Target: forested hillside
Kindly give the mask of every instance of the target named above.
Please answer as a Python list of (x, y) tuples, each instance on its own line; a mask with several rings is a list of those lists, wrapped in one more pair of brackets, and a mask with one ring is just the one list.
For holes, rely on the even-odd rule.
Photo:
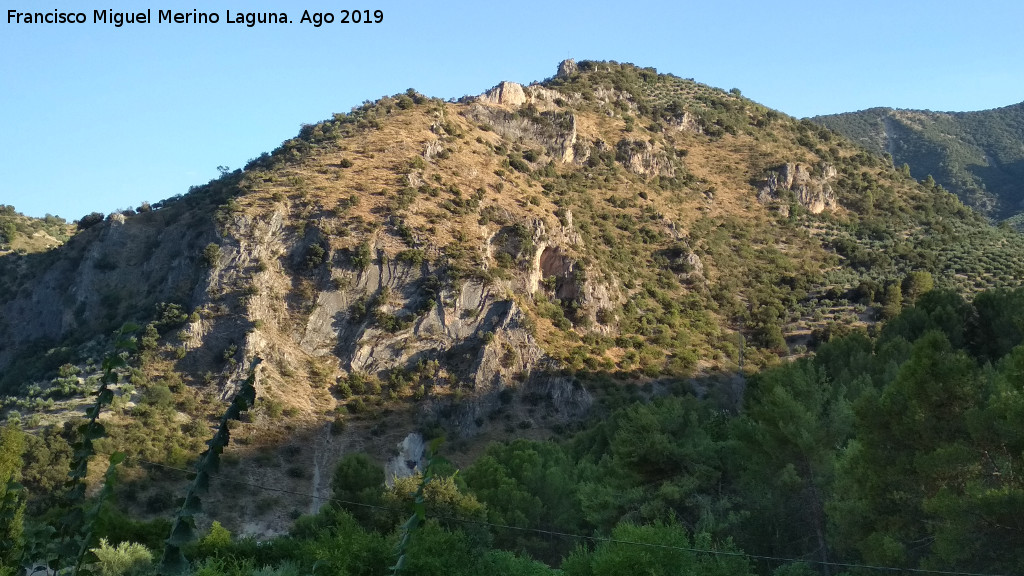
[(974, 112), (941, 113), (928, 111), (875, 108), (858, 112), (816, 117), (814, 121), (835, 130), (878, 154), (890, 154), (897, 166), (907, 163), (914, 178), (925, 179), (930, 176), (939, 184), (958, 195), (965, 203), (994, 218), (1019, 223), (1024, 205), (1024, 103), (994, 109)]
[[(322, 570), (345, 574), (383, 574), (396, 560), (396, 546), (404, 557), (404, 572), (419, 574), (541, 574), (704, 573), (728, 575), (755, 574), (878, 573), (861, 565), (1009, 575), (1024, 569), (1017, 538), (1021, 525), (1022, 486), (1015, 473), (1024, 452), (1019, 426), (1022, 408), (1024, 291), (981, 293), (970, 304), (951, 292), (930, 291), (888, 323), (876, 338), (857, 330), (822, 345), (815, 356), (766, 370), (750, 378), (742, 409), (735, 410), (718, 400), (675, 389), (650, 401), (629, 402), (558, 441), (516, 440), (490, 444), (458, 470), (438, 455), (429, 461), (429, 482), (417, 474), (384, 487), (384, 468), (362, 453), (346, 456), (335, 468), (328, 501), (316, 515), (298, 517), (286, 535), (267, 541), (233, 537), (218, 523), (185, 549), (198, 574), (304, 574)], [(112, 546), (129, 540), (161, 551), (171, 522), (133, 520), (109, 503), (98, 515), (94, 530)], [(212, 480), (214, 488), (242, 490), (246, 499), (273, 496), (276, 488), (237, 477), (230, 465)], [(6, 429), (6, 474), (17, 468), (19, 431)], [(181, 474), (172, 468), (153, 466), (158, 475)], [(437, 451), (443, 456), (450, 448), (442, 442)], [(130, 557), (126, 549), (110, 556)]]

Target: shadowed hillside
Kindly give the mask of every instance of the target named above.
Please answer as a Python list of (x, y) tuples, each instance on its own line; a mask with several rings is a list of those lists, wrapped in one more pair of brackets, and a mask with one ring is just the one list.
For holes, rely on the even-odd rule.
[(878, 154), (890, 154), (897, 166), (907, 163), (914, 178), (923, 179), (930, 175), (939, 184), (958, 195), (965, 203), (992, 217), (999, 219), (1013, 218), (1024, 210), (1024, 103), (994, 109), (974, 112), (941, 113), (925, 111), (876, 108), (858, 112), (816, 117), (814, 121), (839, 132)]

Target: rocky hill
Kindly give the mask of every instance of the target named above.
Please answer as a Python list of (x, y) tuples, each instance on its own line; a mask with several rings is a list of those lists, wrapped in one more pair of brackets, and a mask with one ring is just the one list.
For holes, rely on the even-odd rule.
[(1024, 103), (991, 110), (953, 113), (875, 108), (858, 112), (816, 117), (813, 121), (837, 131), (879, 154), (890, 154), (897, 166), (907, 163), (914, 177), (920, 179), (932, 176), (936, 182), (958, 195), (967, 204), (992, 217), (999, 219), (1014, 218), (1024, 211)]
[(0, 205), (0, 256), (13, 252), (23, 254), (44, 251), (58, 246), (69, 239), (75, 230), (75, 226), (70, 225), (62, 218), (47, 214), (43, 219), (29, 217), (17, 212), (13, 206)]
[[(1024, 273), (1019, 234), (994, 228), (941, 187), (923, 184), (829, 129), (776, 112), (735, 94), (628, 64), (568, 61), (550, 79), (527, 86), (505, 81), (477, 97), (445, 102), (410, 90), (303, 127), (299, 135), (239, 170), (159, 204), (105, 217), (53, 250), (0, 257), (0, 380), (8, 418), (21, 418), (36, 428), (60, 422), (94, 383), (112, 331), (126, 322), (138, 322), (139, 351), (112, 413), (103, 449), (121, 449), (145, 460), (182, 466), (201, 449), (211, 422), (257, 355), (265, 360), (257, 381), (258, 407), (234, 433), (233, 463), (252, 479), (326, 494), (320, 471), (346, 452), (364, 448), (403, 473), (423, 452), (410, 433), (447, 434), (460, 450), (473, 451), (474, 439), (555, 434), (622, 401), (687, 388), (735, 407), (742, 393), (743, 373), (801, 355), (834, 333), (870, 327), (934, 285), (969, 294), (979, 289), (1018, 286)], [(289, 507), (250, 504), (230, 512), (246, 532), (280, 525)], [(154, 514), (170, 506), (157, 484), (135, 499)], [(319, 503), (291, 503), (299, 511)]]

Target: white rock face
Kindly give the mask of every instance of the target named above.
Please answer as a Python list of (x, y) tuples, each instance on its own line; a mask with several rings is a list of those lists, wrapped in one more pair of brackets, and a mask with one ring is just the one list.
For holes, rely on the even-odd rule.
[(402, 478), (410, 476), (422, 469), (425, 451), (425, 441), (421, 434), (414, 432), (407, 435), (397, 446), (399, 453), (385, 465), (385, 480), (388, 486), (392, 486), (396, 478)]
[[(836, 178), (837, 172), (832, 164), (822, 164), (820, 176), (814, 176), (810, 167), (799, 163), (786, 163), (769, 173), (758, 193), (758, 201), (767, 204), (781, 199), (780, 191), (791, 191), (796, 201), (814, 215), (827, 210), (834, 210), (838, 204), (830, 182)], [(778, 206), (781, 211), (788, 213), (788, 205)]]
[(578, 71), (578, 67), (574, 59), (566, 59), (561, 62), (558, 67), (557, 74), (558, 77), (567, 77), (577, 72)]
[(480, 96), (480, 100), (485, 103), (499, 105), (518, 106), (526, 103), (527, 99), (522, 85), (514, 82), (507, 82), (503, 81), (493, 88)]
[(616, 155), (623, 158), (622, 163), (630, 172), (649, 178), (658, 175), (672, 177), (676, 174), (674, 168), (668, 160), (663, 151), (658, 151), (646, 141), (634, 141), (625, 145), (619, 144)]

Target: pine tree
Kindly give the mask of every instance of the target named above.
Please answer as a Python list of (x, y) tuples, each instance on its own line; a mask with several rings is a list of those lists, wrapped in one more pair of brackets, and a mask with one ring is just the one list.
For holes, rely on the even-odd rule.
[(25, 507), (25, 499), (23, 490), (19, 484), (23, 462), (22, 458), (25, 447), (25, 441), (22, 432), (12, 424), (0, 430), (0, 576), (8, 576), (16, 573), (16, 567), (20, 565), (23, 543), (23, 519)]

